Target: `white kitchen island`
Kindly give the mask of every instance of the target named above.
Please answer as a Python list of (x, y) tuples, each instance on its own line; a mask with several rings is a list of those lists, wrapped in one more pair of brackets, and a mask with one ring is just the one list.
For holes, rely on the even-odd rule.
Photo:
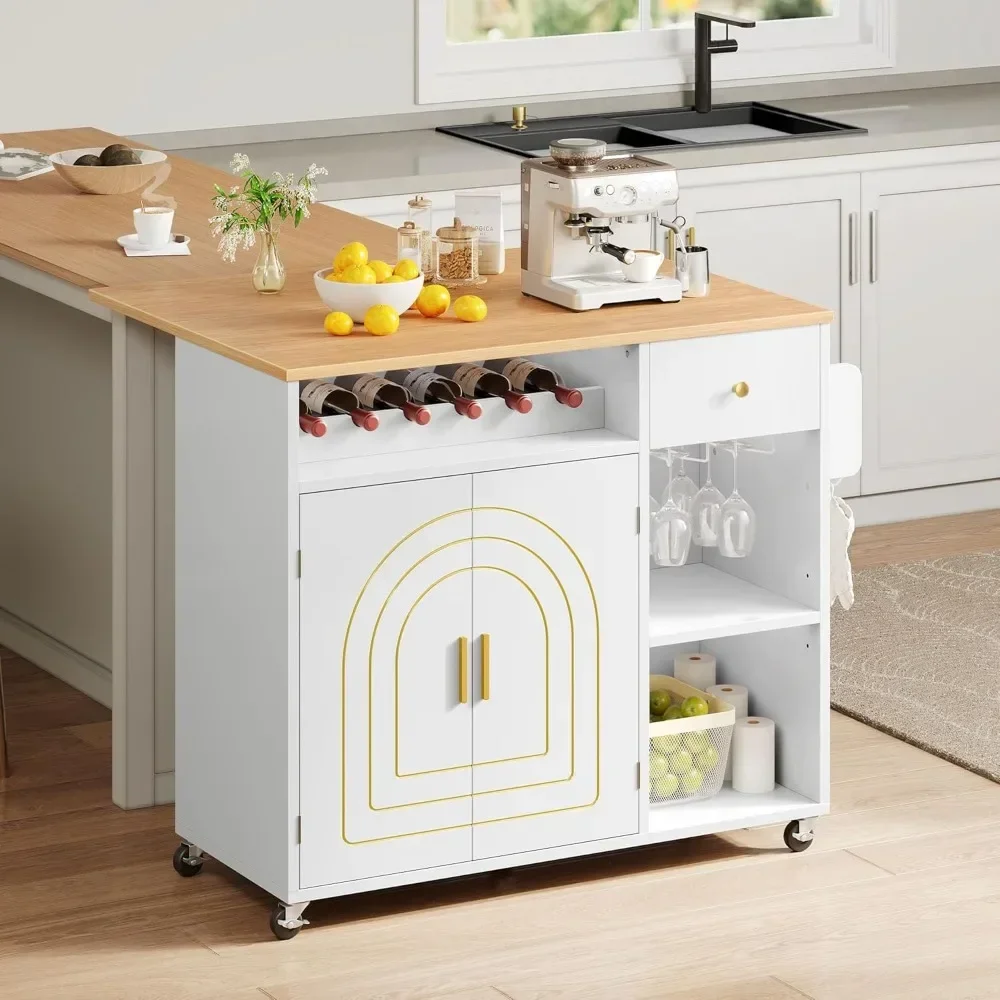
[[(709, 299), (574, 314), (520, 295), (515, 271), (486, 286), (490, 317), (477, 326), (407, 317), (395, 338), (329, 338), (316, 332), (320, 312), (308, 280), (292, 281), (280, 298), (261, 305), (232, 280), (204, 282), (180, 299), (157, 285), (102, 290), (96, 300), (180, 338), (176, 345), (177, 815), (179, 873), (196, 875), (208, 854), (277, 897), (271, 930), (289, 938), (302, 926), (305, 905), (315, 899), (755, 825), (812, 820), (828, 810), (829, 313), (719, 278)], [(648, 674), (668, 671), (675, 651), (715, 652), (721, 679), (750, 687), (752, 712), (774, 719), (778, 733), (778, 788), (758, 796), (725, 790), (710, 799), (651, 807), (648, 793)], [(576, 411), (540, 395), (527, 416), (488, 399), (477, 422), (437, 404), (426, 428), (389, 411), (376, 434), (364, 434), (345, 417), (328, 417), (325, 437), (304, 436), (298, 428), (298, 379), (513, 354), (545, 358), (585, 395)], [(757, 546), (746, 560), (693, 549), (689, 566), (650, 568), (647, 495), (662, 490), (662, 470), (650, 451), (750, 438), (773, 440), (773, 454), (740, 455), (740, 490), (758, 512)], [(712, 476), (725, 494), (730, 490), (731, 463), (719, 455)], [(809, 841), (811, 821), (793, 831)]]

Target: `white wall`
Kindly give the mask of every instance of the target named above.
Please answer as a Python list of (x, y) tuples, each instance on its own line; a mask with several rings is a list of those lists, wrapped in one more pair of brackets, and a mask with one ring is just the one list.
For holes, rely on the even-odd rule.
[[(47, 3), (5, 0), (0, 18), (0, 60), (5, 86), (0, 102), (0, 132), (84, 125), (97, 125), (122, 134), (166, 132), (241, 125), (363, 117), (431, 110), (434, 106), (414, 105), (414, 0), (269, 0), (93, 0), (85, 5), (75, 0), (51, 0)], [(898, 0), (898, 60), (893, 73), (913, 73), (1000, 65), (1000, 0)]]

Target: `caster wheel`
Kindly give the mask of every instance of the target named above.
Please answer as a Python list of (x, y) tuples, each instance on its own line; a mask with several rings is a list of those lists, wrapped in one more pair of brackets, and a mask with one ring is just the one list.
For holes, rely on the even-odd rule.
[(286, 919), (286, 912), (284, 906), (278, 905), (272, 911), (270, 917), (270, 928), (275, 937), (279, 940), (289, 940), (295, 937), (301, 929), (301, 927), (287, 928), (278, 921)]
[(172, 861), (174, 869), (181, 877), (192, 877), (198, 875), (201, 871), (203, 866), (204, 858), (200, 856), (196, 858), (190, 856), (188, 846), (182, 842), (174, 852)]
[(800, 840), (794, 835), (800, 832), (800, 826), (799, 821), (792, 821), (786, 826), (783, 836), (784, 842), (789, 850), (796, 853), (800, 853), (808, 849), (813, 844), (813, 838), (806, 840)]

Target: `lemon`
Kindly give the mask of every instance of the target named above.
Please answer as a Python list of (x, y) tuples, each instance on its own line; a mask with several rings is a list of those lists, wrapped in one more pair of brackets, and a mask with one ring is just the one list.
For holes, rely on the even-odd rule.
[(409, 279), (407, 279), (395, 274), (392, 274), (386, 278), (385, 277), (384, 283), (396, 283), (405, 281)]
[(466, 322), (479, 322), (487, 317), (487, 304), (477, 295), (464, 295), (456, 299), (454, 305), (454, 311), (457, 318)]
[(450, 304), (450, 294), (447, 288), (438, 284), (430, 284), (423, 287), (416, 301), (416, 307), (421, 314), (426, 317), (437, 317), (446, 312)]
[(419, 265), (412, 258), (405, 258), (397, 262), (392, 272), (404, 280), (411, 280), (416, 278), (421, 274)]
[(337, 311), (328, 313), (324, 320), (324, 328), (326, 332), (332, 335), (339, 336), (347, 335), (351, 333), (353, 329), (353, 321), (349, 314), (342, 312)]
[(340, 274), (339, 280), (346, 283), (371, 284), (376, 284), (376, 278), (375, 272), (368, 264), (356, 264), (349, 267)]
[(383, 336), (395, 333), (399, 326), (399, 316), (395, 309), (387, 305), (374, 305), (366, 311), (364, 322), (365, 329), (370, 333), (377, 336)]
[(376, 259), (368, 261), (368, 266), (370, 266), (375, 273), (377, 283), (383, 283), (393, 272), (392, 267), (384, 261)]
[(368, 248), (362, 243), (356, 241), (349, 243), (342, 247), (335, 257), (333, 263), (334, 271), (341, 272), (346, 270), (353, 265), (362, 265), (368, 263)]
[(333, 282), (338, 282), (342, 279), (339, 273), (335, 271), (332, 271), (325, 276), (325, 280)]

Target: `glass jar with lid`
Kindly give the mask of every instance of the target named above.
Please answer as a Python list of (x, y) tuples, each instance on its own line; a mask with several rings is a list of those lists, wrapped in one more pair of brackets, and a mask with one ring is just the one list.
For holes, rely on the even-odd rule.
[(425, 274), (431, 273), (424, 269), (422, 261), (422, 233), (413, 222), (408, 220), (397, 229), (397, 260), (410, 259), (414, 260)]
[(408, 203), (408, 219), (420, 233), (420, 261), (422, 271), (426, 274), (430, 274), (433, 267), (433, 239), (432, 202), (422, 194), (410, 199)]
[(479, 275), (479, 233), (475, 226), (465, 225), (456, 217), (451, 226), (444, 226), (437, 230), (435, 281), (449, 287), (475, 286), (485, 284), (486, 279)]

